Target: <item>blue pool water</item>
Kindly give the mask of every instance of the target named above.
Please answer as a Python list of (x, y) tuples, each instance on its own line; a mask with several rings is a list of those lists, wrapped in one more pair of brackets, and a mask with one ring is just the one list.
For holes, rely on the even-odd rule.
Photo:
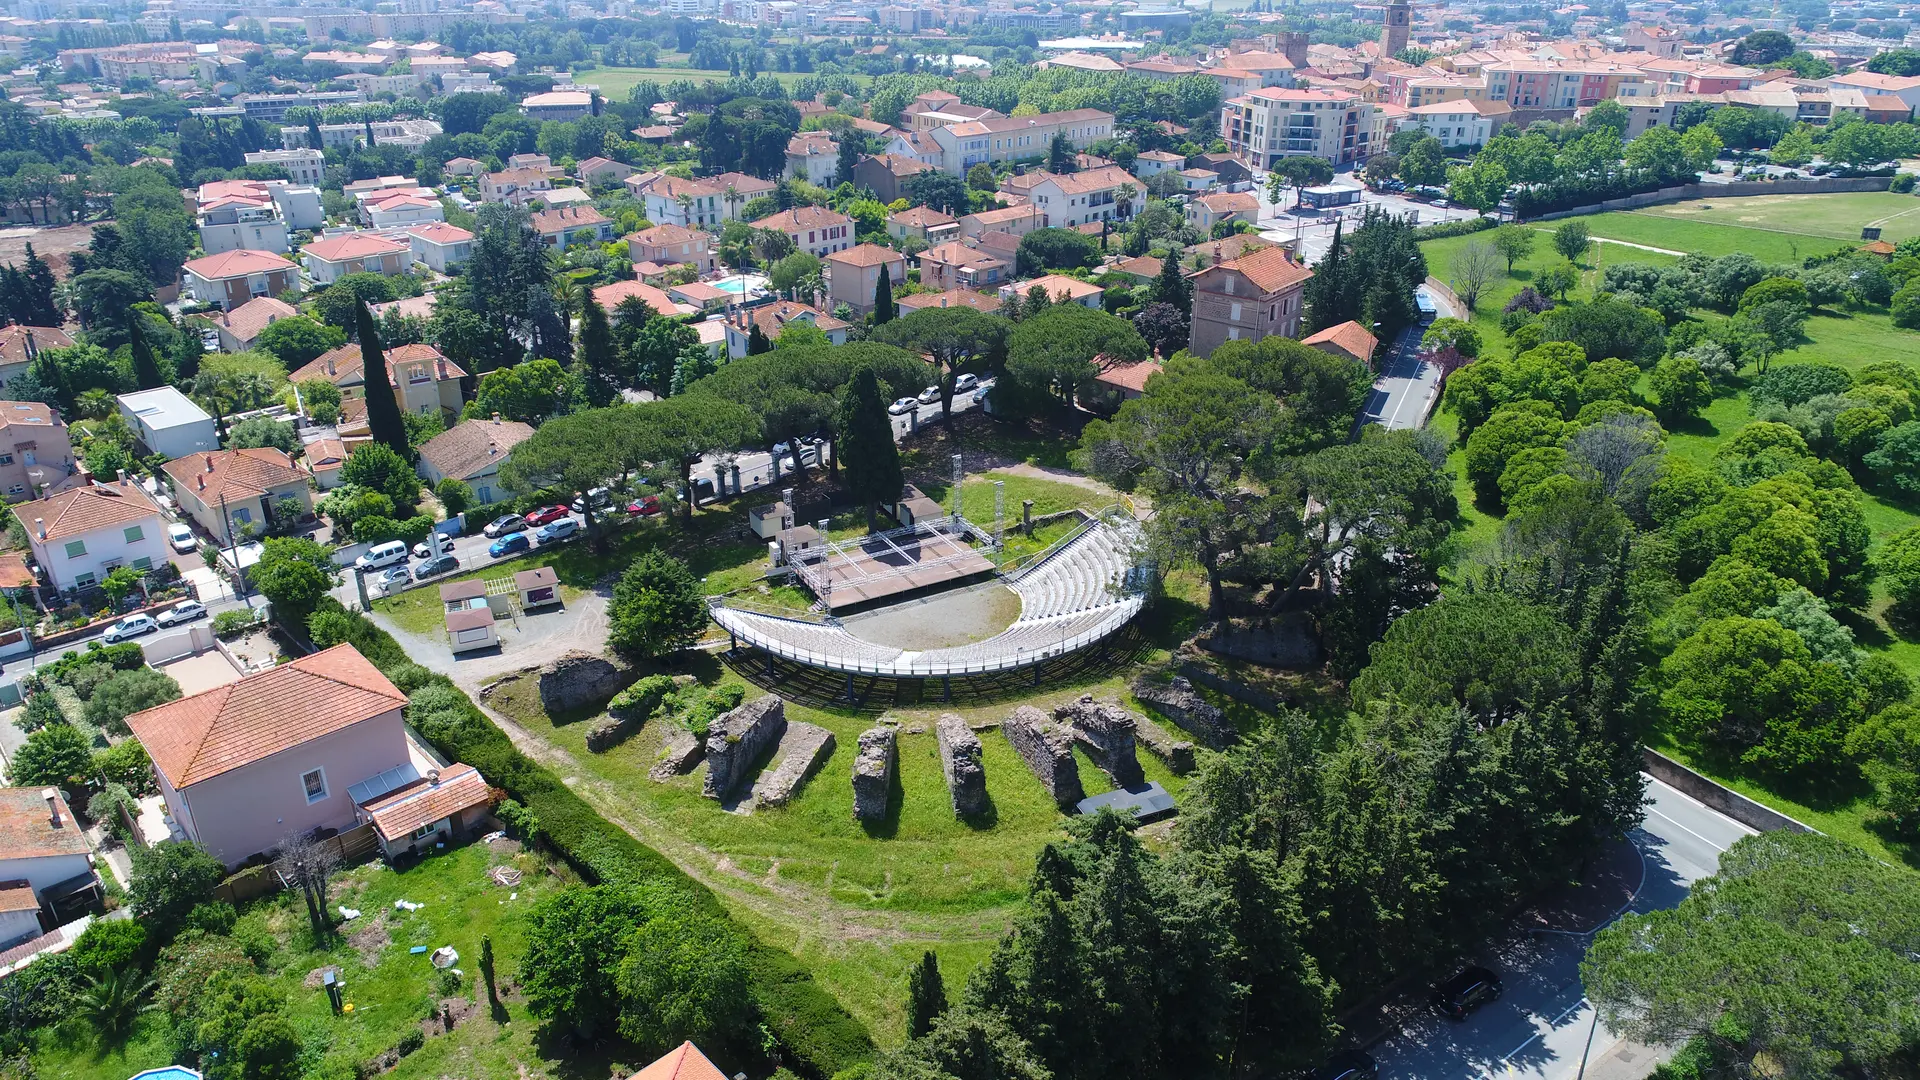
[(747, 290), (747, 283), (745, 279), (740, 277), (733, 277), (712, 283), (714, 287), (724, 291), (742, 294)]
[(202, 1080), (201, 1074), (194, 1070), (178, 1066), (168, 1066), (162, 1068), (147, 1070), (137, 1074), (129, 1080)]

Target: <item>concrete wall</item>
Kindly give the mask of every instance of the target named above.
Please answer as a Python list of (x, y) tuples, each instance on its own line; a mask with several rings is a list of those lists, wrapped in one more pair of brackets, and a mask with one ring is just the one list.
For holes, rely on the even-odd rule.
[(1697, 183), (1659, 189), (1655, 191), (1570, 209), (1542, 214), (1528, 220), (1546, 221), (1612, 210), (1623, 210), (1701, 198), (1734, 198), (1756, 195), (1781, 195), (1886, 191), (1889, 187), (1892, 177), (1860, 177), (1770, 181), (1738, 181), (1722, 184)]
[(1650, 775), (1731, 818), (1759, 831), (1789, 830), (1799, 832), (1817, 831), (1801, 822), (1731, 790), (1650, 748), (1643, 748), (1643, 765)]

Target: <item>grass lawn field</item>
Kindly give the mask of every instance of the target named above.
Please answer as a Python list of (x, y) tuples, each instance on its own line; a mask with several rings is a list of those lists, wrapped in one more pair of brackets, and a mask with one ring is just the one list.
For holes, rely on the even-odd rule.
[[(336, 939), (316, 946), (297, 894), (283, 892), (246, 906), (233, 932), (236, 940), (270, 943), (260, 974), (288, 1000), (288, 1015), (302, 1039), (304, 1075), (347, 1076), (402, 1040), (448, 997), (466, 1001), (471, 1011), (449, 1034), (436, 1023), (422, 1047), (385, 1075), (401, 1080), (426, 1080), (449, 1075), (534, 1078), (587, 1074), (574, 1059), (556, 1067), (538, 1037), (538, 1025), (514, 994), (504, 994), (504, 1012), (491, 1015), (477, 972), (481, 938), (490, 936), (500, 985), (515, 980), (523, 947), (524, 915), (531, 905), (572, 878), (566, 868), (518, 850), (511, 841), (496, 849), (476, 841), (427, 858), (403, 871), (373, 862), (337, 874), (329, 890), (334, 903), (361, 909), (362, 917), (342, 924)], [(67, 1080), (116, 1080), (172, 1062), (168, 1022), (161, 1013), (148, 1013), (119, 1044), (105, 1044), (75, 1024), (42, 1030), (33, 1056), (39, 1075)], [(418, 946), (456, 948), (465, 977), (449, 992), (425, 955), (408, 952)], [(311, 973), (328, 966), (338, 966), (352, 1012), (335, 1018)], [(525, 875), (516, 888), (496, 887), (485, 874), (497, 862), (513, 865)], [(395, 910), (397, 898), (424, 905), (415, 912)]]
[[(1920, 199), (1884, 193), (1811, 196), (1772, 196), (1692, 202), (1631, 212), (1615, 212), (1583, 217), (1596, 235), (1715, 256), (1743, 250), (1765, 261), (1796, 264), (1805, 256), (1831, 250), (1858, 236), (1859, 226), (1879, 219), (1888, 238), (1920, 235)], [(1778, 785), (1719, 765), (1681, 747), (1655, 742), (1658, 748), (1753, 798), (1888, 859), (1920, 866), (1920, 849), (1891, 840), (1869, 825), (1872, 808), (1863, 790), (1782, 792)], [(1920, 336), (1893, 326), (1884, 310), (1821, 312), (1807, 322), (1802, 343), (1776, 357), (1771, 363), (1829, 362), (1851, 370), (1889, 359), (1920, 359)], [(1742, 390), (1714, 400), (1701, 416), (1669, 433), (1668, 453), (1708, 466), (1719, 448), (1755, 419), (1749, 396)], [(1542, 269), (1560, 262), (1544, 233), (1532, 254), (1483, 294), (1472, 321), (1483, 337), (1482, 355), (1505, 355), (1509, 348), (1498, 321), (1503, 304)], [(1904, 640), (1882, 617), (1888, 601), (1883, 586), (1877, 586), (1869, 614), (1848, 619), (1862, 648), (1888, 657), (1920, 681), (1920, 642)], [(1500, 507), (1477, 506), (1464, 479), (1456, 483), (1463, 514), (1455, 535), (1457, 565), (1498, 536)], [(1865, 516), (1875, 548), (1893, 535), (1920, 524), (1920, 509), (1865, 493)], [(1605, 265), (1623, 262), (1670, 264), (1673, 256), (1604, 244), (1595, 246), (1582, 262), (1582, 282), (1574, 297), (1589, 295)], [(1422, 243), (1432, 274), (1446, 280), (1454, 253), (1485, 236), (1466, 236)], [(1433, 420), (1435, 430), (1452, 435), (1458, 419), (1445, 409)], [(1457, 448), (1449, 463), (1458, 475), (1464, 472), (1463, 454)]]
[[(684, 79), (699, 83), (723, 81), (731, 77), (726, 70), (709, 71), (680, 67), (635, 68), (631, 67), (602, 67), (577, 74), (582, 84), (598, 85), (603, 96), (610, 100), (625, 101), (631, 89), (640, 82), (651, 81), (664, 85), (675, 80)], [(789, 89), (808, 76), (803, 73), (762, 72), (763, 75), (771, 75)], [(871, 76), (855, 75), (851, 77), (864, 84), (871, 82)]]

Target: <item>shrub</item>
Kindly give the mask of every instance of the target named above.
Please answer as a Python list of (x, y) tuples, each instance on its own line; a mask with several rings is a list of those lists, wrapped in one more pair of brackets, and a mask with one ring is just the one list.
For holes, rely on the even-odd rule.
[(523, 841), (532, 842), (539, 835), (539, 823), (535, 814), (517, 801), (507, 798), (496, 808), (495, 814), (510, 835)]
[(87, 721), (102, 729), (123, 735), (129, 733), (125, 721), (127, 716), (180, 698), (183, 694), (179, 685), (170, 675), (150, 668), (116, 672), (97, 686), (86, 708)]
[(85, 972), (105, 972), (118, 970), (131, 964), (141, 953), (147, 942), (147, 929), (132, 919), (112, 920), (96, 919), (86, 929), (72, 947), (75, 962)]
[(1494, 228), (1498, 225), (1497, 220), (1487, 217), (1475, 217), (1442, 222), (1417, 227), (1413, 232), (1415, 241), (1434, 240), (1467, 235)]
[(13, 785), (22, 786), (66, 786), (89, 772), (92, 756), (91, 742), (85, 734), (68, 724), (53, 724), (33, 733), (13, 756), (11, 773)]
[(1749, 391), (1754, 402), (1775, 402), (1789, 406), (1799, 404), (1824, 394), (1843, 394), (1853, 386), (1853, 378), (1847, 371), (1834, 365), (1821, 363), (1798, 363), (1774, 366), (1754, 381)]
[(1914, 190), (1917, 178), (1915, 174), (1902, 172), (1894, 176), (1890, 182), (1889, 191), (1895, 193), (1909, 193)]
[(158, 790), (152, 769), (151, 760), (144, 746), (137, 739), (127, 738), (103, 751), (93, 754), (92, 769), (110, 785), (117, 784), (123, 786), (136, 798), (156, 794)]
[(251, 607), (220, 612), (213, 618), (212, 627), (215, 635), (222, 639), (231, 639), (244, 635), (257, 625), (259, 620), (257, 611)]

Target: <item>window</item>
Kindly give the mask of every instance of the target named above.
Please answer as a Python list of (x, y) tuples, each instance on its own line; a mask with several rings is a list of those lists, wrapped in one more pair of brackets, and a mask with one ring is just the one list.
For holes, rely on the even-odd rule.
[(152, 562), (151, 557), (141, 557), (133, 562), (132, 566), (136, 569), (144, 572), (152, 569)]
[(72, 541), (65, 544), (65, 550), (67, 558), (79, 558), (86, 555), (86, 547), (84, 541)]
[(78, 588), (88, 588), (94, 586), (97, 580), (96, 576), (92, 571), (78, 575), (75, 579), (75, 586)]
[(143, 526), (134, 526), (124, 529), (124, 541), (130, 544), (141, 542), (144, 538)]
[(431, 835), (436, 831), (437, 823), (428, 823), (417, 828), (411, 835), (412, 840), (419, 840), (424, 839)]
[(1239, 303), (1234, 303), (1230, 305), (1229, 319), (1236, 321), (1240, 320), (1242, 316), (1242, 305)]
[(250, 510), (245, 507), (239, 507), (232, 510), (232, 519), (235, 523), (244, 524), (251, 522), (251, 517)]
[(329, 794), (323, 769), (317, 768), (303, 774), (301, 780), (307, 803), (311, 804), (326, 799)]
[(0, 466), (12, 465), (14, 462), (14, 458), (12, 454), (0, 454)]

